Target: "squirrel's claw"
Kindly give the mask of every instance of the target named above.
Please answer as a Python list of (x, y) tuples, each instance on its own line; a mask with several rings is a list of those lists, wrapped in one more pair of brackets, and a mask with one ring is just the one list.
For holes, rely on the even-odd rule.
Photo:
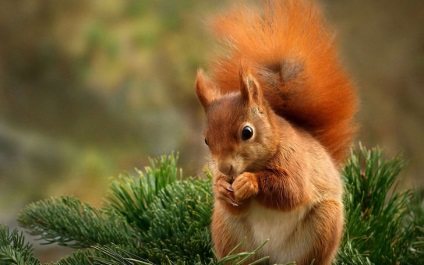
[(232, 187), (229, 183), (222, 179), (220, 181), (219, 179), (215, 185), (215, 193), (216, 197), (224, 202), (236, 207), (240, 205), (240, 203), (236, 201), (234, 195), (234, 191)]

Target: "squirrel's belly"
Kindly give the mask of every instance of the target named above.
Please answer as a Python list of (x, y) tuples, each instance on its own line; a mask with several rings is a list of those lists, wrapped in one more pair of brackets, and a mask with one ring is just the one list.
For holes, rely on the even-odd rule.
[(311, 247), (313, 243), (311, 239), (301, 231), (306, 228), (302, 227), (304, 217), (308, 210), (310, 210), (305, 207), (290, 211), (285, 211), (270, 209), (263, 206), (256, 201), (252, 201), (246, 220), (249, 226), (251, 227), (253, 244), (258, 246), (267, 240), (269, 241), (260, 252), (260, 256), (270, 256), (270, 263), (283, 263), (297, 260), (302, 257), (305, 251)]

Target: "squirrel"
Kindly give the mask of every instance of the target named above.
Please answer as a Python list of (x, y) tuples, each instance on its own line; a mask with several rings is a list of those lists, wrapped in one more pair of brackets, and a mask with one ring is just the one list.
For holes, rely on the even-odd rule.
[(318, 8), (313, 2), (303, 0), (265, 1), (262, 9), (245, 6), (240, 6), (214, 18), (211, 25), (218, 39), (223, 41), (227, 53), (212, 59), (208, 78), (202, 69), (198, 71), (195, 84), (195, 91), (206, 115), (205, 141), (210, 150), (213, 179), (214, 206), (211, 226), (212, 240), (217, 257), (221, 260), (243, 241), (236, 252), (251, 251), (267, 240), (270, 240), (253, 256), (252, 261), (269, 255), (269, 264), (293, 262), (297, 264), (331, 264), (338, 250), (344, 225), (343, 188), (340, 171), (357, 128), (354, 118), (358, 104), (354, 86), (338, 60), (333, 34), (325, 24)]

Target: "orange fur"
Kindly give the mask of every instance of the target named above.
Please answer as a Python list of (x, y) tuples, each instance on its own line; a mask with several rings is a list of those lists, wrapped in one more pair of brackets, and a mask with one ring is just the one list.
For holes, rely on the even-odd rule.
[(196, 94), (206, 113), (207, 123), (204, 136), (211, 153), (215, 202), (211, 228), (214, 246), (219, 259), (225, 256), (246, 237), (246, 241), (238, 251), (251, 251), (269, 238), (268, 243), (251, 260), (270, 255), (269, 263), (284, 263), (295, 261), (299, 264), (330, 264), (336, 253), (341, 237), (343, 224), (342, 183), (339, 174), (340, 165), (352, 140), (355, 129), (353, 118), (356, 108), (356, 97), (350, 81), (339, 65), (336, 57), (334, 45), (329, 32), (323, 25), (316, 7), (310, 2), (300, 0), (268, 1), (262, 13), (257, 10), (241, 7), (215, 20), (215, 29), (219, 37), (229, 42), (227, 56), (218, 58), (212, 63), (211, 80), (199, 70), (196, 81)]

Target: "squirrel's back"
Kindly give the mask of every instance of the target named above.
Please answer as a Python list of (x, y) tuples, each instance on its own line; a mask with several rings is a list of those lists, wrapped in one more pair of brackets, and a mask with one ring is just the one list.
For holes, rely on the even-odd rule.
[(277, 1), (267, 1), (262, 10), (240, 6), (225, 14), (216, 18), (213, 22), (213, 28), (217, 36), (225, 45), (227, 52), (222, 56), (215, 59), (210, 66), (211, 78), (222, 93), (240, 90), (239, 72), (247, 67), (257, 79), (270, 106), (279, 115), (305, 129), (315, 137), (326, 149), (338, 164), (343, 160), (351, 143), (356, 127), (353, 121), (353, 117), (357, 110), (357, 99), (351, 82), (339, 63), (332, 33), (324, 24), (319, 11), (312, 1), (300, 0), (281, 0)]

